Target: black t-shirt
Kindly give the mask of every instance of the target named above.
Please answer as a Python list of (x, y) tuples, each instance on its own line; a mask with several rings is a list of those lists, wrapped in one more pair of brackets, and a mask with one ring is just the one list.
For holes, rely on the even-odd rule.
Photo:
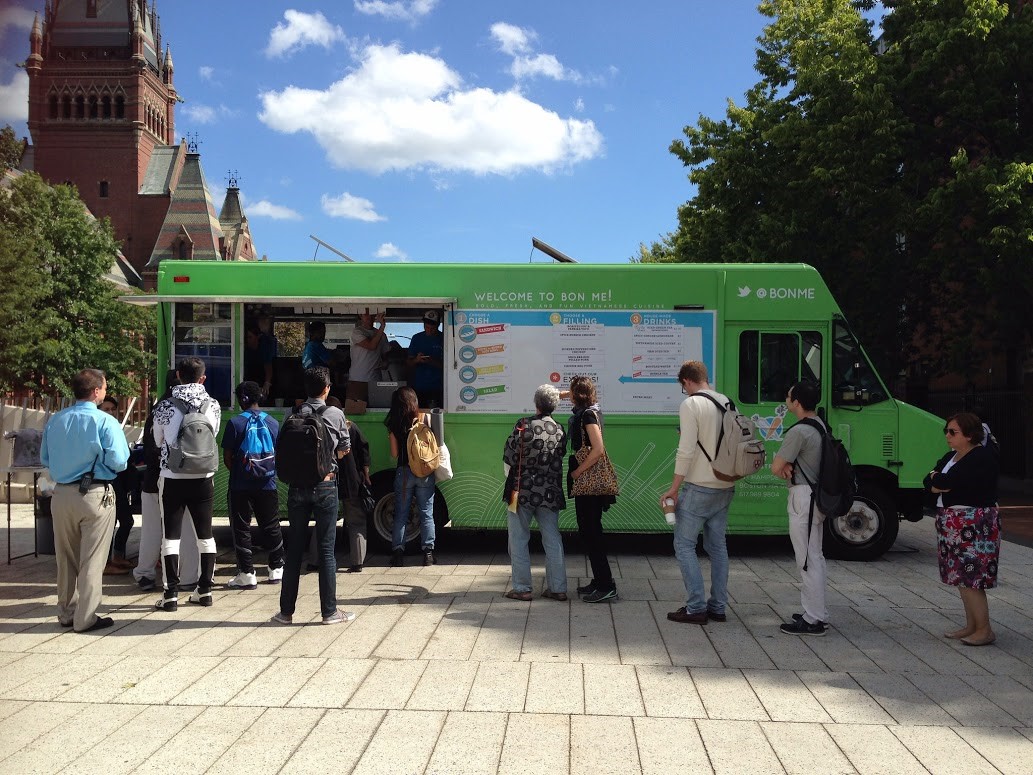
[[(595, 425), (599, 426), (601, 433), (602, 429), (600, 414), (596, 409), (590, 409), (578, 414), (572, 414), (568, 429), (568, 441), (570, 448), (572, 454), (577, 452), (583, 445), (582, 426), (586, 426)], [(587, 432), (585, 430), (584, 441), (588, 440)]]

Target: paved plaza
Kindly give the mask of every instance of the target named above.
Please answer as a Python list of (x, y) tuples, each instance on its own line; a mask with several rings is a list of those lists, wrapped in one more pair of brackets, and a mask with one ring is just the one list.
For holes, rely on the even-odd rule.
[[(534, 554), (536, 597), (530, 604), (505, 599), (510, 572), (503, 540), (491, 539), (494, 551), (444, 550), (438, 566), (389, 568), (381, 555), (362, 573), (337, 575), (341, 605), (359, 615), (351, 624), (320, 626), (315, 573), (304, 576), (294, 627), (270, 625), (279, 588), (262, 583), (257, 591), (217, 590), (213, 608), (184, 605), (175, 614), (152, 611), (156, 593), (140, 594), (130, 577), (106, 577), (105, 604), (116, 626), (92, 635), (67, 632), (55, 619), (54, 557), (24, 558), (0, 567), (0, 773), (225, 773), (236, 775), (287, 773), (578, 773), (1033, 773), (1033, 549), (1004, 543), (1000, 587), (989, 594), (997, 644), (977, 649), (941, 637), (962, 617), (958, 594), (938, 581), (932, 523), (903, 523), (895, 550), (876, 563), (829, 562), (831, 630), (825, 638), (780, 635), (778, 623), (800, 608), (795, 567), (787, 541), (782, 552), (747, 548), (732, 553), (729, 620), (704, 626), (669, 623), (665, 615), (685, 602), (677, 564), (670, 554), (630, 552), (615, 556), (620, 601), (597, 605), (540, 599), (544, 557)], [(32, 550), (31, 507), (15, 506), (14, 552)], [(566, 559), (571, 590), (586, 579), (585, 558), (572, 552)], [(216, 578), (230, 579), (232, 554), (223, 550)]]

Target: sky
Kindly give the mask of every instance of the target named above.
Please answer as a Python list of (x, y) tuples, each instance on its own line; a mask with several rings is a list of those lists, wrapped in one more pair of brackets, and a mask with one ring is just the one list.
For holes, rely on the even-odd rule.
[[(312, 234), (360, 262), (550, 262), (530, 245), (534, 236), (583, 263), (622, 263), (677, 226), (677, 207), (693, 196), (687, 170), (668, 148), (701, 115), (722, 118), (729, 98), (739, 103), (760, 77), (753, 68), (757, 40), (766, 21), (750, 0), (657, 0), (636, 4), (597, 0), (357, 0), (273, 2), (269, 0), (164, 0), (158, 4), (163, 41), (171, 45), (175, 85), (184, 102), (176, 108), (176, 137), (196, 135), (204, 171), (218, 211), (231, 172), (236, 174), (257, 250), (273, 261), (338, 259), (309, 238)], [(27, 135), (27, 76), (15, 66), (26, 58), (33, 13), (43, 9), (43, 0), (0, 0), (0, 124), (11, 123), (19, 137)]]

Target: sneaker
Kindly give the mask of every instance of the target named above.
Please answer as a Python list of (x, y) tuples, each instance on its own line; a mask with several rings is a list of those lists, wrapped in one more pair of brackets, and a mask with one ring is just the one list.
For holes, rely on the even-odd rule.
[(594, 581), (594, 580), (587, 585), (577, 587), (577, 593), (580, 597), (580, 595), (586, 595), (595, 592), (597, 588)]
[(270, 584), (278, 584), (282, 581), (284, 570), (283, 566), (276, 568), (270, 567), (268, 571), (268, 580)]
[(328, 616), (322, 618), (321, 623), (325, 625), (329, 625), (348, 622), (352, 621), (356, 618), (356, 614), (340, 609), (336, 609), (335, 612)]
[[(791, 615), (793, 620), (803, 620), (805, 616), (801, 613), (795, 613)], [(823, 625), (828, 626), (828, 622), (821, 620), (818, 622)]]
[(213, 606), (213, 599), (211, 591), (203, 593), (196, 591), (192, 591), (189, 596), (188, 601), (191, 604), (207, 607)]
[(282, 612), (279, 612), (272, 617), (271, 618), (270, 622), (283, 625), (292, 625), (292, 615), (283, 614)]
[(780, 631), (786, 634), (797, 635), (824, 636), (827, 632), (827, 628), (825, 624), (821, 622), (812, 624), (802, 618), (794, 619), (792, 623), (783, 623), (780, 627)]
[(391, 565), (394, 567), (403, 567), (404, 563), (404, 549), (395, 549), (392, 553)]
[(426, 550), (424, 553), (424, 566), (431, 566), (437, 563), (436, 561), (433, 550)]
[(586, 595), (582, 598), (583, 602), (590, 603), (598, 603), (617, 598), (617, 592), (615, 588), (608, 589), (597, 589)]
[(228, 582), (227, 586), (231, 589), (253, 590), (257, 588), (257, 578), (255, 572), (245, 572), (241, 571), (232, 579)]
[(163, 596), (156, 601), (154, 605), (155, 609), (167, 612), (173, 612), (178, 610), (178, 597), (167, 598)]
[(142, 577), (137, 582), (139, 589), (144, 592), (149, 592), (154, 590), (156, 586), (155, 578)]
[(703, 611), (696, 613), (689, 613), (684, 606), (674, 611), (667, 614), (667, 619), (679, 623), (704, 625), (710, 620), (707, 611)]

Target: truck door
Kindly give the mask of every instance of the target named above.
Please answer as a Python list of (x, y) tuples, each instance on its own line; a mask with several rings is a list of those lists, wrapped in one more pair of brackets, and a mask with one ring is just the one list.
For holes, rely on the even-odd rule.
[[(817, 326), (794, 328), (764, 324), (753, 326), (747, 324), (726, 329), (724, 381), (716, 383), (715, 388), (727, 394), (743, 414), (752, 418), (766, 443), (769, 464), (781, 442), (787, 419), (785, 401), (787, 390), (796, 381), (807, 379), (822, 384), (824, 343), (829, 332)], [(742, 481), (738, 487), (734, 512), (748, 514), (752, 525), (762, 533), (764, 525), (785, 527), (785, 482), (773, 476), (767, 469)]]

